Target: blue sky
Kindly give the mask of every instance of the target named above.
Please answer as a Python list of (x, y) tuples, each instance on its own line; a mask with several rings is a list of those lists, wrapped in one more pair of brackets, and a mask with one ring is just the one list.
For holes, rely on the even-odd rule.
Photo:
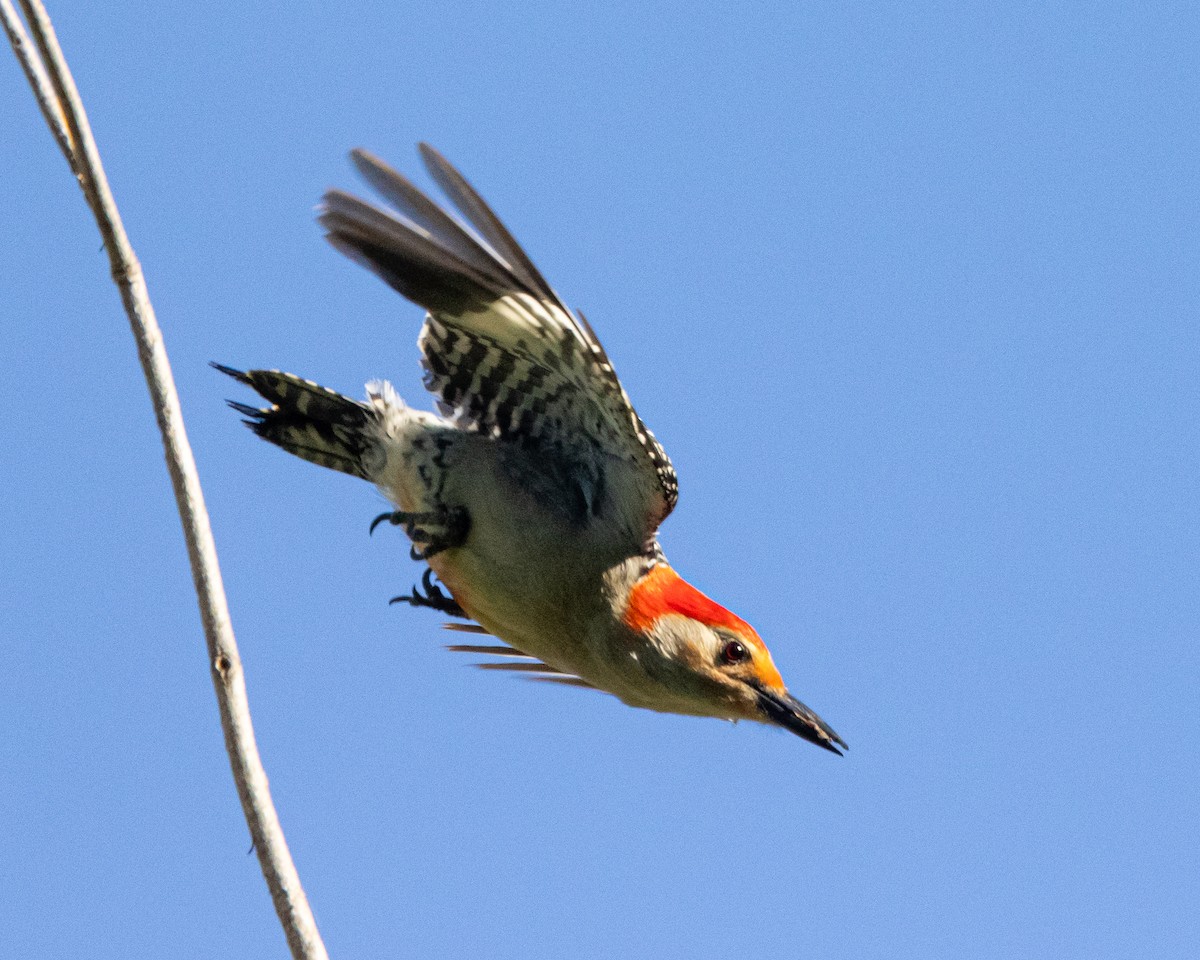
[[(262, 750), (287, 834), (332, 956), (516, 958), (1187, 958), (1200, 940), (1198, 465), (1199, 14), (1193, 4), (684, 4), (446, 3), (99, 5), (74, 1), (51, 5), (164, 328), (215, 527)], [(674, 565), (761, 630), (791, 686), (851, 744), (841, 761), (777, 730), (636, 712), (607, 697), (481, 673), (447, 651), (437, 615), (386, 604), (420, 576), (397, 531), (366, 532), (383, 501), (366, 485), (298, 462), (253, 439), (222, 402), (235, 391), (206, 362), (283, 367), (355, 395), (375, 375), (422, 402), (415, 338), (421, 314), (323, 244), (312, 208), (329, 185), (359, 189), (345, 152), (361, 144), (415, 174), (417, 140), (432, 141), (475, 181), (560, 292), (593, 321), (641, 413), (670, 451), (681, 477), (681, 503), (662, 533)], [(287, 951), (249, 845), (226, 761), (178, 522), (136, 356), (94, 227), (14, 64), (0, 65), (0, 199), (8, 254), (0, 263), (8, 415), (0, 419), (3, 687), (0, 697), (0, 926), (12, 957), (284, 957)]]

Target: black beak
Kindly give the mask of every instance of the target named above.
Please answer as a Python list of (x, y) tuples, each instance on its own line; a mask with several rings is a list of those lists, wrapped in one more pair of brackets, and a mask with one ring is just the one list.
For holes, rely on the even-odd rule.
[(758, 692), (759, 706), (769, 721), (787, 729), (806, 740), (841, 756), (842, 752), (835, 745), (848, 749), (845, 743), (820, 717), (801, 702), (786, 692), (760, 688)]

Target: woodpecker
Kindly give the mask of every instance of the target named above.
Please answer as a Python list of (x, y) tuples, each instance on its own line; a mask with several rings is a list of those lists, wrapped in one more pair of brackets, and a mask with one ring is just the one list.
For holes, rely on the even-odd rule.
[(387, 381), (371, 381), (363, 403), (286, 372), (213, 366), (255, 390), (269, 405), (264, 409), (230, 401), (257, 435), (307, 461), (372, 482), (397, 509), (375, 518), (406, 530), (413, 558), (428, 564), (422, 587), (398, 599), (463, 618), (449, 627), (498, 639), (450, 646), (452, 650), (496, 657), (481, 666), (525, 673), (536, 679), (606, 691), (629, 705), (658, 711), (778, 725), (835, 754), (846, 744), (820, 717), (788, 692), (764, 642), (750, 625), (687, 583), (666, 561), (656, 531), (676, 504), (678, 489), (672, 462), (636, 412), (586, 317), (566, 306), (478, 193), (437, 151), (422, 143), (419, 148), (427, 170), (464, 219), (455, 219), (395, 170), (362, 149), (351, 152), (355, 167), (392, 208), (383, 209), (337, 189), (325, 193), (318, 218), (331, 244), (427, 312), (418, 339), (426, 385), (437, 399), (438, 414), (408, 407)]

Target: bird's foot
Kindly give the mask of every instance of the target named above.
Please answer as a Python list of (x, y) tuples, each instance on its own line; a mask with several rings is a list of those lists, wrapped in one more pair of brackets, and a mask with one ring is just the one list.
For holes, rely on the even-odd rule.
[(448, 615), (468, 619), (468, 616), (454, 599), (433, 582), (431, 570), (426, 570), (423, 576), (421, 585), (424, 589), (424, 593), (415, 585), (410, 595), (403, 595), (392, 598), (388, 603), (393, 604), (398, 602), (407, 603), (415, 607), (427, 607)]
[(411, 536), (419, 524), (437, 522), (441, 516), (438, 512), (407, 512), (398, 510), (380, 514), (371, 523), (369, 529), (369, 535), (373, 533), (377, 526), (385, 521), (395, 526), (404, 526), (407, 533)]
[(419, 512), (395, 511), (381, 514), (371, 522), (370, 533), (384, 520), (393, 525), (402, 526), (413, 543), (410, 553), (413, 560), (424, 561), (446, 550), (462, 546), (466, 541), (470, 526), (470, 520), (467, 511), (459, 506), (435, 511)]

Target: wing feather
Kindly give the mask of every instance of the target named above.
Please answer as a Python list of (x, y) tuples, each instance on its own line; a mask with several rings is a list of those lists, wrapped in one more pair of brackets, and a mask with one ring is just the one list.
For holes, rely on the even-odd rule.
[(593, 690), (599, 689), (581, 678), (567, 675), (548, 675), (544, 676), (532, 676), (526, 679), (534, 681)]
[(460, 211), (507, 263), (513, 273), (529, 291), (551, 302), (560, 303), (557, 296), (533, 263), (489, 206), (465, 178), (435, 149), (426, 143), (420, 143), (418, 149), (429, 173)]
[(493, 211), (459, 172), (432, 148), (420, 146), (428, 170), (479, 236), (460, 224), (400, 174), (364, 150), (351, 155), (360, 172), (395, 207), (395, 215), (338, 190), (327, 192), (320, 218), (334, 247), (376, 273), (398, 292), (430, 311), (419, 339), (428, 388), (438, 397), (440, 408), (461, 427), (517, 443), (542, 455), (551, 482), (563, 490), (562, 503), (576, 505), (581, 519), (603, 508), (606, 470), (612, 460), (627, 462), (629, 480), (621, 494), (623, 502), (641, 505), (646, 544), (677, 501), (677, 480), (668, 456), (635, 411), (591, 325), (562, 302)]
[(473, 664), (479, 669), (491, 671), (500, 671), (524, 673), (559, 674), (563, 672), (542, 662), (536, 661), (513, 661), (511, 662), (484, 662)]
[(497, 258), (494, 252), (487, 250), (458, 223), (427, 197), (404, 176), (380, 159), (367, 151), (360, 148), (351, 151), (351, 158), (361, 175), (396, 208), (400, 215), (421, 231), (435, 244), (447, 252), (456, 255), (461, 262), (468, 264), (480, 274), (490, 278), (499, 290), (505, 288), (508, 282), (502, 269), (497, 269)]
[(457, 644), (445, 646), (448, 651), (505, 657), (528, 658), (528, 655), (519, 650), (506, 645), (488, 645)]
[(491, 636), (491, 632), (481, 625), (476, 623), (470, 622), (463, 623), (457, 622), (447, 622), (442, 624), (442, 628), (450, 631), (477, 634)]
[[(475, 644), (456, 644), (445, 647), (450, 651), (505, 658), (497, 662), (482, 662), (473, 664), (476, 668), (484, 670), (528, 674), (528, 679), (588, 689), (596, 689), (593, 685), (579, 677), (567, 673), (538, 660), (511, 646), (500, 644), (491, 645)], [(458, 629), (473, 625), (447, 624), (445, 626)]]

